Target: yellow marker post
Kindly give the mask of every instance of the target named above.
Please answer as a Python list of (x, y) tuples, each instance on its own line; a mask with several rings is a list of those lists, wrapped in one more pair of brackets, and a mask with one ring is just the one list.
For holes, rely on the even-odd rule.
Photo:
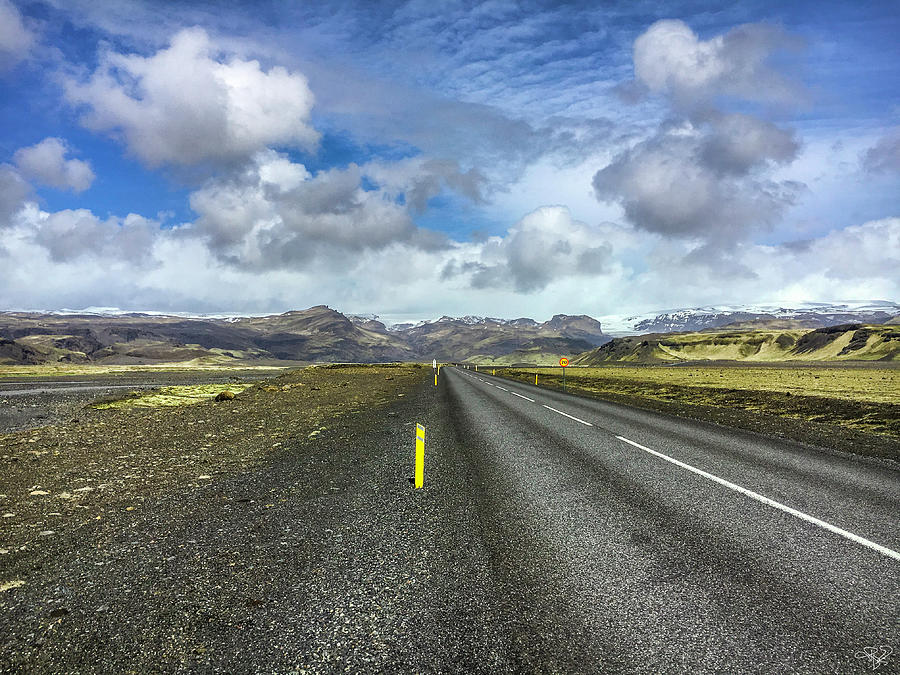
[(495, 369), (492, 369), (492, 376), (495, 376), (496, 374), (496, 373)]
[(478, 366), (476, 363), (475, 367), (475, 371), (478, 372)]
[(539, 374), (535, 373), (535, 386), (539, 385), (538, 384), (538, 375)]
[(425, 427), (417, 422), (416, 429), (416, 442), (415, 465), (415, 488), (418, 489), (422, 488), (424, 483), (424, 460), (425, 438)]
[(434, 377), (434, 386), (437, 386), (438, 384), (438, 377), (437, 372), (435, 372)]

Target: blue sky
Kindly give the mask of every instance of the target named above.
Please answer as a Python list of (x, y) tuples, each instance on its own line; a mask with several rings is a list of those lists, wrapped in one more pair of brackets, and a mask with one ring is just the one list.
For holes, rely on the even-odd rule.
[(900, 9), (896, 3), (774, 2), (711, 3), (383, 2), (254, 3), (0, 0), (0, 306), (10, 309), (115, 306), (126, 309), (201, 312), (274, 312), (324, 303), (347, 312), (377, 313), (391, 320), (471, 313), (544, 318), (557, 312), (608, 315), (717, 303), (898, 299), (900, 251)]

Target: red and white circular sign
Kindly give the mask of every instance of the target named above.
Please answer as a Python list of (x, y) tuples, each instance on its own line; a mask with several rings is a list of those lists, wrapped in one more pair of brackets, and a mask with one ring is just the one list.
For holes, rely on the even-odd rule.
[(564, 368), (568, 366), (569, 364), (569, 359), (565, 357), (561, 357), (559, 361), (559, 365)]

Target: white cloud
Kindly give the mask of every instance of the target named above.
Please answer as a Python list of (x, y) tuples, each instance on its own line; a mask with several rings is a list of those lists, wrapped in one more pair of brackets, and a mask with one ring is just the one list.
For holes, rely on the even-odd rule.
[(545, 207), (523, 217), (506, 235), (478, 243), (457, 243), (425, 250), (410, 241), (394, 240), (378, 248), (364, 247), (308, 265), (272, 265), (266, 268), (231, 263), (187, 226), (162, 230), (157, 222), (134, 216), (102, 220), (86, 210), (45, 213), (32, 204), (21, 210), (4, 236), (5, 259), (0, 268), (0, 306), (50, 308), (97, 305), (139, 309), (258, 312), (278, 311), (324, 303), (348, 312), (374, 312), (399, 317), (430, 318), (444, 313), (547, 317), (559, 312), (604, 315), (632, 310), (736, 302), (829, 301), (843, 299), (897, 298), (900, 293), (900, 217), (871, 221), (804, 242), (778, 246), (739, 244), (724, 256), (704, 258), (694, 243), (639, 233), (630, 228), (607, 224), (591, 225), (573, 220), (564, 207)]
[[(896, 297), (900, 266), (900, 217), (890, 217), (836, 230), (818, 238), (776, 247), (779, 255), (806, 270), (813, 271), (834, 283), (847, 283), (870, 288), (868, 292), (858, 296), (867, 298)], [(876, 286), (886, 289), (893, 287), (893, 293), (883, 296), (875, 292)]]
[(123, 218), (111, 217), (103, 221), (87, 209), (65, 210), (50, 213), (40, 210), (35, 203), (27, 203), (19, 213), (16, 220), (18, 235), (41, 247), (53, 263), (64, 263), (76, 260), (101, 261), (105, 264), (126, 263), (137, 267), (152, 264), (152, 250), (156, 237), (161, 236), (160, 223), (132, 213)]
[[(793, 202), (802, 185), (788, 181), (777, 182), (767, 178), (763, 171), (771, 165), (784, 163), (793, 159), (798, 147), (790, 134), (753, 118), (731, 115), (714, 118), (710, 124), (696, 125), (686, 122), (681, 125), (662, 128), (657, 134), (615, 157), (609, 165), (595, 174), (593, 185), (599, 200), (620, 203), (628, 220), (638, 228), (661, 234), (700, 237), (721, 242), (741, 238), (750, 231), (774, 223)], [(733, 136), (736, 127), (742, 133)]]
[(413, 211), (420, 212), (426, 209), (428, 200), (447, 190), (452, 191), (466, 198), (473, 203), (480, 204), (485, 203), (485, 194), (489, 189), (487, 178), (475, 167), (463, 171), (458, 161), (419, 157), (390, 162), (374, 161), (362, 167), (363, 173), (390, 194), (403, 195), (405, 201)]
[(655, 133), (614, 156), (606, 167), (595, 173), (592, 183), (598, 200), (621, 205), (628, 222), (648, 232), (695, 239), (721, 249), (746, 238), (750, 233), (779, 224), (787, 209), (794, 204), (806, 186), (791, 179), (774, 180), (774, 171), (794, 161), (801, 145), (792, 131), (751, 115), (720, 110), (716, 107), (734, 97), (743, 101), (782, 103), (799, 100), (800, 90), (772, 67), (769, 61), (776, 52), (797, 44), (779, 28), (762, 24), (745, 24), (704, 42), (682, 20), (665, 20), (657, 22), (635, 40), (633, 58), (637, 84), (665, 95), (677, 117), (664, 121)]
[(66, 79), (66, 95), (70, 103), (84, 105), (87, 109), (81, 120), (89, 129), (111, 132), (122, 139), (130, 151), (150, 166), (234, 162), (248, 157), (268, 146), (286, 146), (312, 149), (320, 137), (309, 122), (314, 99), (304, 76), (276, 66), (265, 72), (256, 60), (247, 61), (234, 57), (226, 59), (219, 54), (203, 29), (183, 29), (173, 37), (170, 46), (148, 57), (110, 52), (102, 55), (97, 70), (85, 81)]
[(380, 250), (397, 242), (423, 249), (443, 246), (443, 236), (415, 227), (406, 207), (397, 202), (394, 195), (379, 189), (365, 190), (362, 184), (363, 170), (352, 164), (344, 169), (333, 169), (311, 176), (302, 165), (290, 162), (286, 157), (270, 150), (258, 154), (240, 174), (212, 180), (191, 195), (191, 206), (199, 216), (189, 232), (201, 237), (219, 258), (237, 266), (261, 269), (331, 265), (342, 258), (368, 250)]
[(64, 139), (49, 137), (34, 145), (22, 148), (15, 153), (14, 160), (20, 171), (27, 176), (52, 187), (69, 190), (79, 193), (89, 188), (95, 177), (89, 163), (81, 160), (64, 158), (69, 149)]
[(7, 0), (0, 0), (0, 70), (10, 67), (27, 56), (35, 40), (33, 33), (27, 29), (23, 23), (21, 15), (15, 6)]
[(31, 187), (21, 176), (15, 168), (7, 164), (0, 164), (0, 229), (12, 226), (12, 218), (23, 206), (31, 193)]
[(591, 277), (606, 273), (613, 264), (611, 244), (604, 239), (604, 229), (573, 220), (568, 208), (560, 206), (545, 206), (531, 212), (510, 228), (504, 237), (489, 237), (483, 244), (461, 247), (459, 251), (476, 251), (477, 255), (449, 261), (442, 273), (444, 279), (460, 275), (469, 279), (471, 286), (476, 289), (511, 288), (518, 292), (532, 292), (541, 290), (554, 281), (571, 276)]
[(789, 36), (780, 28), (762, 23), (742, 25), (708, 40), (702, 40), (681, 20), (662, 20), (655, 23), (634, 42), (634, 70), (636, 79), (652, 91), (670, 94), (682, 104), (696, 105), (718, 94), (736, 96), (745, 100), (772, 103), (796, 103), (803, 98), (801, 87), (783, 76), (769, 63), (776, 52), (799, 47), (798, 40)]

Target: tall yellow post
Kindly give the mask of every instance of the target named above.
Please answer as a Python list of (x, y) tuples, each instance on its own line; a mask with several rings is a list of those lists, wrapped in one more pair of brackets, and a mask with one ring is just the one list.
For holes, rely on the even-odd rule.
[(495, 376), (496, 372), (495, 369), (492, 369), (492, 376)]
[(418, 489), (422, 488), (424, 483), (424, 460), (425, 438), (425, 427), (417, 422), (416, 429), (416, 442), (415, 465), (415, 488)]
[(437, 386), (438, 382), (438, 377), (437, 372), (435, 372), (434, 377), (434, 386)]
[(476, 363), (475, 367), (475, 371), (478, 372), (478, 366)]
[(535, 373), (535, 386), (539, 385), (538, 384), (538, 375), (539, 374)]

